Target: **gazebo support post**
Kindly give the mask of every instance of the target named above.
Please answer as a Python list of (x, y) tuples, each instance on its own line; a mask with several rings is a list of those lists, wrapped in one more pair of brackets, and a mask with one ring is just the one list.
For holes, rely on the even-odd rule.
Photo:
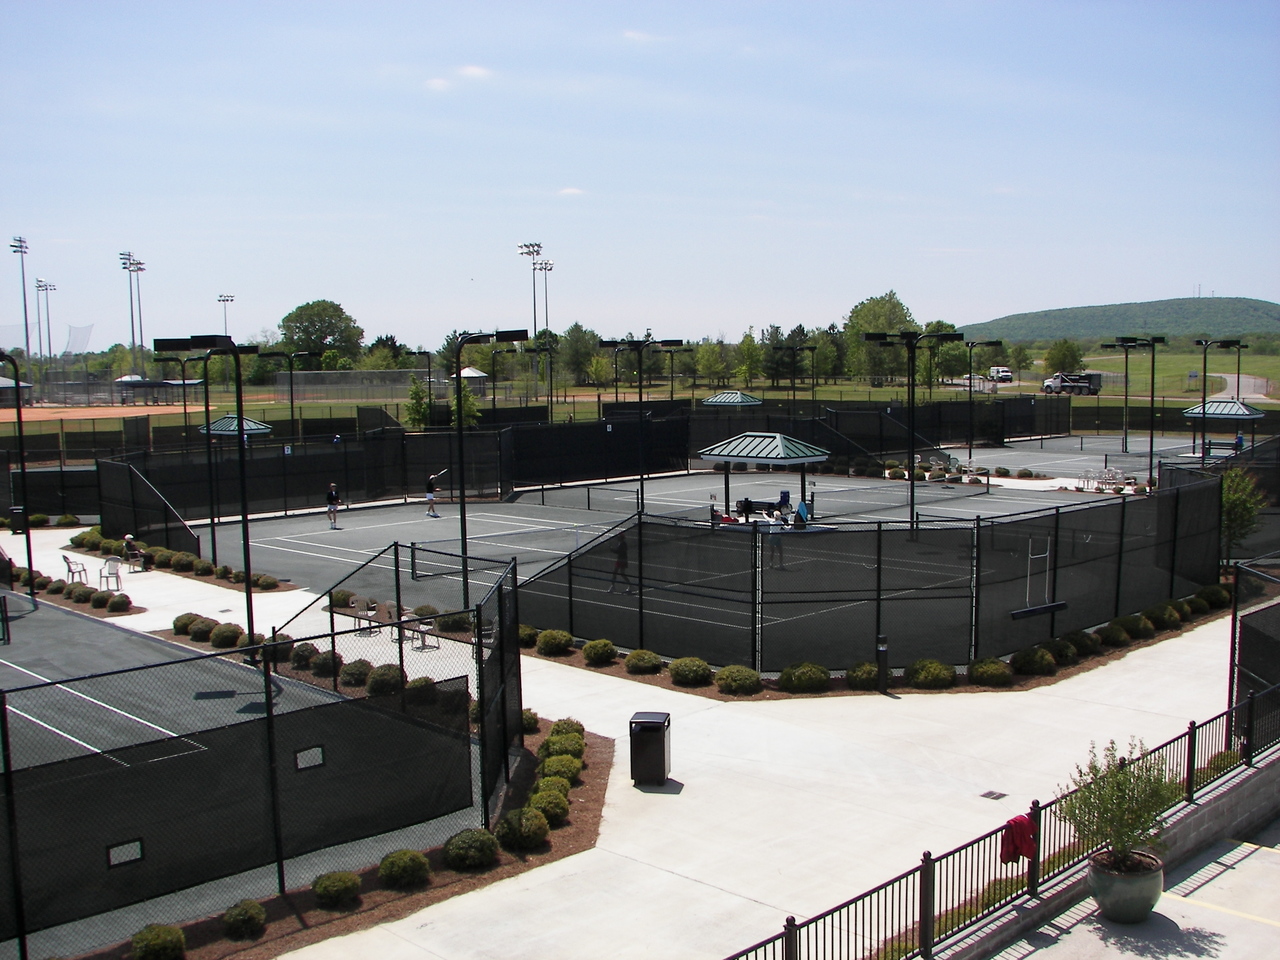
[(731, 462), (725, 460), (724, 495), (724, 501), (721, 512), (726, 516), (730, 515), (731, 506), (730, 495), (730, 474), (732, 466)]

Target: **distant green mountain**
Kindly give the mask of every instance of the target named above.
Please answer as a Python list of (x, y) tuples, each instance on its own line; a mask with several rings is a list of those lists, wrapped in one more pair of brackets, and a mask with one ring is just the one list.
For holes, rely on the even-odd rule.
[(1235, 336), (1254, 333), (1280, 333), (1280, 304), (1248, 298), (1209, 297), (1065, 308), (1012, 315), (962, 328), (967, 338), (1000, 339), (1011, 342), (1066, 338), (1079, 340), (1106, 338), (1120, 335), (1211, 336)]

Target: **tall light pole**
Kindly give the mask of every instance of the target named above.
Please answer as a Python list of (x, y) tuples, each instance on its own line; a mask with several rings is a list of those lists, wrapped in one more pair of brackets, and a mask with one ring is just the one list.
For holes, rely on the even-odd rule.
[(915, 379), (917, 350), (921, 341), (934, 339), (937, 343), (964, 342), (963, 334), (958, 332), (922, 333), (910, 330), (903, 330), (896, 333), (863, 333), (863, 341), (877, 343), (882, 347), (905, 346), (908, 357), (908, 454), (907, 477), (909, 492), (909, 525), (914, 532), (918, 525), (915, 510)]
[[(653, 340), (647, 332), (643, 339), (623, 341), (606, 341), (602, 339), (599, 343), (602, 348), (613, 347), (615, 354), (615, 365), (618, 352), (625, 349), (630, 350), (635, 354), (638, 372), (643, 370), (643, 354), (646, 348), (652, 346), (660, 348), (676, 348), (685, 346), (683, 339)], [(639, 509), (642, 514), (645, 508), (645, 479), (646, 473), (644, 439), (644, 407), (642, 395), (637, 404), (637, 429), (640, 473), (639, 480)]]
[(811, 369), (814, 375), (811, 396), (811, 403), (816, 403), (816, 389), (817, 385), (816, 372), (816, 356), (817, 346), (810, 344), (797, 347), (799, 352), (806, 352), (810, 354), (810, 361)]
[[(533, 310), (533, 321), (532, 328), (533, 340), (537, 340), (538, 331), (537, 322), (537, 287), (538, 259), (541, 255), (542, 249), (541, 243), (535, 242), (518, 244), (518, 254), (530, 257), (531, 267)], [(540, 367), (540, 357), (535, 355), (534, 400), (538, 398), (538, 386), (541, 374)]]
[[(49, 292), (56, 290), (56, 285), (42, 278), (37, 278), (35, 283), (36, 293), (38, 343), (44, 341), (45, 345), (43, 349), (47, 351), (47, 357), (51, 360), (53, 356), (51, 325), (49, 317)], [(45, 302), (44, 313), (48, 334), (47, 339), (42, 337), (40, 329), (40, 296), (43, 292)], [(42, 398), (48, 401), (48, 374), (49, 360), (44, 365), (42, 393)]]
[(185, 364), (190, 361), (199, 361), (201, 357), (193, 357), (185, 358), (174, 356), (154, 356), (152, 360), (158, 364), (177, 362), (180, 366), (183, 412), (183, 449), (186, 450), (188, 445), (188, 432), (189, 428), (187, 410), (187, 376), (185, 372)]
[(128, 268), (136, 288), (138, 338), (142, 377), (147, 380), (145, 353), (145, 337), (143, 329), (143, 314), (141, 301), (140, 280), (140, 274), (145, 271), (145, 263), (135, 258)]
[(318, 351), (279, 352), (273, 351), (257, 354), (265, 358), (278, 358), (287, 360), (288, 370), (288, 379), (290, 414), (290, 425), (291, 435), (295, 441), (299, 438), (299, 433), (295, 416), (294, 393), (294, 362), (296, 358), (322, 356)]
[(455, 414), (457, 433), (459, 474), (457, 479), (462, 566), (463, 608), (470, 608), (469, 597), (468, 544), (466, 513), (466, 465), (464, 452), (465, 434), (465, 420), (463, 402), (462, 353), (465, 346), (472, 343), (503, 343), (528, 341), (528, 330), (507, 330), (494, 333), (461, 333), (457, 339), (454, 361), (455, 395)]
[[(533, 263), (534, 270), (542, 273), (543, 279), (543, 300), (544, 304), (543, 321), (544, 340), (550, 349), (549, 310), (547, 291), (547, 275), (554, 268), (554, 262), (548, 259), (544, 260), (535, 259)], [(554, 388), (552, 374), (552, 358), (548, 353), (548, 394), (554, 404)], [(538, 335), (535, 328), (534, 335), (535, 346), (538, 342)]]
[(794, 414), (793, 408), (795, 396), (796, 364), (796, 358), (797, 346), (784, 344), (782, 345), (773, 345), (772, 350), (776, 353), (789, 350), (791, 359), (790, 370), (790, 396), (789, 413)]
[[(1242, 343), (1237, 343), (1236, 347), (1237, 357), (1237, 374), (1235, 394), (1235, 398), (1238, 402), (1241, 398), (1241, 388), (1240, 384), (1241, 372), (1241, 354), (1244, 349), (1249, 349), (1250, 345)], [(46, 317), (47, 315), (47, 299), (46, 301)]]
[(25, 257), (29, 250), (27, 241), (23, 237), (17, 236), (12, 238), (10, 246), (12, 252), (20, 256), (20, 268), (22, 291), (24, 331), (24, 355), (30, 358), (30, 344), (29, 340), (27, 290), (25, 279)]
[(118, 254), (122, 269), (126, 271), (129, 288), (130, 326), (130, 349), (132, 365), (131, 372), (137, 373), (137, 339), (135, 335), (135, 318), (133, 292), (133, 276), (130, 270), (135, 258), (130, 251), (123, 251)]
[(1201, 445), (1200, 456), (1201, 468), (1205, 466), (1207, 455), (1207, 418), (1206, 414), (1207, 398), (1207, 353), (1210, 346), (1215, 346), (1221, 349), (1234, 349), (1240, 346), (1241, 341), (1237, 339), (1218, 339), (1214, 340), (1196, 340), (1195, 344), (1202, 347), (1202, 373), (1201, 377), (1202, 389), (1201, 422)]
[(1125, 339), (1117, 338), (1115, 342), (1104, 343), (1099, 346), (1104, 349), (1110, 350), (1119, 349), (1124, 352), (1124, 393), (1122, 425), (1122, 453), (1128, 453), (1129, 409), (1129, 351), (1134, 348), (1134, 344)]
[(674, 367), (674, 357), (677, 352), (691, 352), (693, 348), (685, 346), (672, 348), (660, 348), (659, 352), (667, 353), (669, 357), (669, 399), (674, 401), (674, 382), (675, 378)]
[(984, 347), (1003, 347), (1002, 340), (991, 340), (989, 341), (964, 341), (968, 352), (968, 459), (972, 461), (973, 453), (974, 431), (973, 383), (973, 356), (975, 348)]
[(497, 409), (497, 370), (498, 356), (501, 354), (516, 354), (520, 352), (517, 348), (510, 348), (502, 350), (493, 350), (491, 353), (491, 407), (495, 414)]
[(228, 304), (232, 303), (235, 299), (234, 295), (219, 294), (216, 301), (222, 305), (224, 316), (224, 336), (229, 336), (228, 327)]
[(22, 511), (27, 561), (29, 595), (34, 606), (36, 602), (35, 595), (36, 572), (33, 561), (29, 516), (29, 503), (25, 454), (20, 371), (17, 359), (5, 352), (0, 351), (0, 362), (12, 364), (15, 401), (16, 426), (20, 475), (20, 490), (22, 498)]
[(1119, 336), (1114, 338), (1116, 343), (1136, 347), (1148, 347), (1151, 351), (1149, 413), (1148, 462), (1148, 488), (1154, 488), (1157, 481), (1154, 470), (1154, 438), (1156, 387), (1156, 346), (1167, 342), (1164, 336), (1143, 337)]

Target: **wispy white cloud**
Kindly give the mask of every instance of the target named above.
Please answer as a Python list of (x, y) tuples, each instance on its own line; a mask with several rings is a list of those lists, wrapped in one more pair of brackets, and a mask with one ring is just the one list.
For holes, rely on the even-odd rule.
[(558, 191), (559, 195), (565, 196), (574, 195), (580, 195), (585, 193), (585, 191), (579, 188), (573, 187), (566, 187)]
[(478, 65), (467, 65), (457, 69), (457, 74), (461, 77), (468, 79), (486, 79), (493, 76), (493, 71)]
[(429, 90), (438, 92), (447, 90), (453, 85), (449, 80), (442, 78), (433, 78), (425, 82), (425, 87)]

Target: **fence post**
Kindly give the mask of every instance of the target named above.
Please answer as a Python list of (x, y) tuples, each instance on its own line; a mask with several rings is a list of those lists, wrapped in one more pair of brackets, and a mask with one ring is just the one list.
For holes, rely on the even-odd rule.
[(1033, 800), (1029, 809), (1028, 816), (1032, 823), (1032, 832), (1033, 852), (1029, 859), (1026, 892), (1028, 897), (1038, 897), (1041, 872), (1041, 853), (1042, 847), (1041, 838), (1042, 810), (1038, 800)]
[[(405, 635), (404, 628), (404, 609), (402, 605), (401, 563), (400, 554), (400, 542), (394, 541), (394, 559), (395, 579), (394, 588), (396, 615), (397, 660), (400, 673), (398, 685), (400, 693), (400, 708), (402, 713), (406, 712), (406, 698), (407, 674), (405, 669), (404, 650)], [(412, 555), (412, 545), (410, 551)]]
[(788, 916), (785, 921), (783, 935), (783, 960), (799, 960), (799, 948), (798, 927), (794, 916)]
[(882, 634), (882, 548), (883, 526), (882, 521), (876, 521), (876, 557), (875, 580), (875, 632), (877, 636)]
[(1196, 746), (1197, 723), (1193, 720), (1188, 722), (1187, 739), (1185, 782), (1185, 798), (1187, 803), (1193, 803), (1195, 794)]
[[(285, 860), (280, 809), (277, 757), (276, 753), (274, 708), (271, 675), (265, 652), (262, 661), (266, 745), (267, 749), (268, 783), (278, 892), (283, 895), (286, 891)], [(271, 655), (274, 659), (275, 653), (274, 649)]]
[(0, 751), (2, 755), (9, 856), (10, 879), (13, 898), (14, 919), (20, 960), (27, 960), (28, 956), (26, 923), (18, 833), (18, 822), (7, 708), (7, 693), (0, 688)]
[(568, 632), (576, 637), (574, 625), (574, 606), (573, 583), (573, 563), (574, 555), (571, 551), (566, 557), (565, 563), (566, 569), (566, 594), (568, 610)]
[(981, 550), (980, 543), (981, 517), (977, 515), (974, 519), (971, 552), (971, 616), (969, 661), (970, 665), (977, 661), (979, 644), (980, 594)]
[(637, 613), (638, 644), (641, 649), (645, 649), (644, 598), (645, 569), (644, 564), (644, 544), (645, 534), (643, 516), (643, 511), (637, 511), (635, 528), (637, 536), (637, 568), (636, 591)]
[(926, 960), (931, 960), (933, 953), (934, 921), (934, 882), (935, 878), (934, 861), (929, 850), (922, 854), (920, 869), (919, 898), (919, 943), (920, 955)]
[(752, 650), (755, 668), (759, 673), (762, 669), (762, 647), (760, 625), (760, 608), (761, 598), (760, 543), (758, 521), (752, 521), (751, 540), (751, 580), (750, 623)]
[[(331, 623), (330, 638), (330, 646), (332, 673), (332, 685), (334, 692), (338, 692), (338, 684), (339, 670), (337, 664), (336, 639), (336, 632), (333, 628), (334, 619), (333, 612), (332, 593), (330, 593), (330, 619)], [(359, 613), (365, 614), (367, 611), (363, 609)]]
[(1173, 517), (1170, 534), (1170, 554), (1169, 563), (1170, 577), (1169, 596), (1176, 596), (1177, 558), (1178, 532), (1180, 500), (1180, 488), (1174, 486), (1172, 490), (1173, 500)]
[(1125, 524), (1126, 510), (1126, 500), (1122, 498), (1120, 502), (1120, 519), (1117, 539), (1116, 562), (1115, 612), (1112, 616), (1117, 617), (1123, 615), (1121, 610), (1123, 577)]
[(1246, 766), (1252, 766), (1254, 754), (1255, 708), (1255, 696), (1251, 690), (1246, 702), (1246, 708), (1243, 758)]

